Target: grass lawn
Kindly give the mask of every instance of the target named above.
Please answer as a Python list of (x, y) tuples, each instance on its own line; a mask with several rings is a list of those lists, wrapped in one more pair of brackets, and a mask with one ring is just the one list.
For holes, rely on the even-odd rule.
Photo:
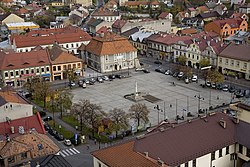
[(61, 134), (67, 139), (69, 139), (74, 136), (74, 133), (65, 129), (62, 125), (60, 129), (59, 127), (59, 123), (58, 125), (56, 121), (55, 124), (55, 128), (53, 125), (53, 120), (52, 120), (47, 123), (54, 129)]
[(70, 125), (75, 128), (77, 125), (79, 128), (80, 125), (77, 120), (76, 120), (74, 116), (70, 115), (68, 116), (63, 116), (62, 120)]

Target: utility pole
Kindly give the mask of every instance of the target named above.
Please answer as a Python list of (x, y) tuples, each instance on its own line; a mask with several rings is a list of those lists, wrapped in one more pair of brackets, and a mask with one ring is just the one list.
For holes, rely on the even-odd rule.
[(177, 116), (177, 108), (178, 104), (177, 106), (178, 99), (176, 99), (176, 118)]

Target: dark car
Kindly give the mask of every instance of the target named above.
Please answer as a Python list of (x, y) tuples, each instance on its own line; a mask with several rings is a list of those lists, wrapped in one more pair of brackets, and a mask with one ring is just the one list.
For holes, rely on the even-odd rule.
[(228, 91), (231, 93), (234, 93), (235, 91), (235, 87), (231, 86), (230, 86)]
[(221, 90), (223, 89), (223, 85), (221, 84), (217, 84), (216, 87), (216, 89)]
[(155, 69), (156, 72), (164, 73), (164, 70), (160, 68)]
[(122, 75), (118, 74), (116, 74), (115, 77), (121, 79), (122, 79)]
[(46, 122), (48, 121), (51, 121), (53, 118), (50, 116), (47, 117), (42, 120)]
[(97, 77), (97, 81), (100, 83), (103, 83), (104, 81), (102, 77)]
[(155, 64), (162, 64), (162, 62), (158, 61), (154, 61)]
[(48, 124), (44, 124), (44, 127), (46, 131), (50, 131), (48, 130), (51, 128)]
[(174, 74), (171, 76), (176, 77), (178, 76), (178, 72), (174, 72), (176, 73), (172, 73)]
[(51, 136), (55, 136), (57, 133), (54, 129), (50, 128), (48, 131), (48, 132)]
[(235, 91), (235, 94), (236, 98), (240, 98), (244, 97), (244, 91), (243, 91), (239, 89), (240, 90)]
[(113, 75), (110, 75), (108, 76), (110, 80), (112, 80), (116, 78), (115, 75), (111, 74)]
[(64, 136), (61, 134), (57, 133), (57, 135), (56, 133), (54, 137), (59, 141), (63, 141), (64, 140)]
[(145, 73), (149, 73), (151, 72), (147, 69), (141, 70)]

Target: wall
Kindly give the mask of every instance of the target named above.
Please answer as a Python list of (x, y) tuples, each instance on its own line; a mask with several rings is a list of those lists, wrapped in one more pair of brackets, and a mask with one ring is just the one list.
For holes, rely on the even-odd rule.
[[(97, 159), (98, 158), (93, 157), (94, 167), (108, 167), (108, 166), (103, 163)], [(101, 165), (102, 166), (100, 166), (100, 165)]]
[[(12, 120), (18, 119), (24, 117), (32, 116), (33, 114), (33, 110), (32, 105), (28, 104), (11, 103), (8, 103), (0, 107), (0, 122), (6, 122), (6, 117), (10, 118)], [(12, 104), (12, 108), (10, 107)], [(6, 107), (7, 105), (7, 109)]]

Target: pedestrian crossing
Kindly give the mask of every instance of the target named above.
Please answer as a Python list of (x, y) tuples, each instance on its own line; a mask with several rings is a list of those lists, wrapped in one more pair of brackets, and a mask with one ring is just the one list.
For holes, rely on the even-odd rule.
[(57, 153), (59, 155), (63, 156), (64, 157), (71, 156), (77, 154), (79, 154), (81, 152), (79, 151), (75, 148), (70, 148), (68, 149), (62, 150)]

